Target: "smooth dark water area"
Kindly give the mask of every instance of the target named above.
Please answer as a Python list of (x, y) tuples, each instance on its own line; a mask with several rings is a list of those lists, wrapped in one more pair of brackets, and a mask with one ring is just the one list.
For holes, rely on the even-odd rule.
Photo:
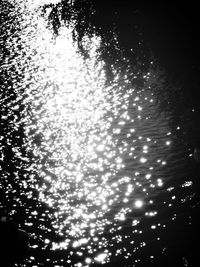
[(14, 220), (17, 225), (29, 234), (28, 256), (12, 265), (18, 267), (53, 266), (71, 266), (75, 267), (98, 266), (140, 267), (149, 266), (197, 266), (199, 242), (200, 164), (194, 157), (194, 149), (200, 147), (200, 115), (198, 46), (199, 48), (197, 5), (193, 3), (187, 4), (147, 3), (143, 1), (55, 1), (41, 2), (41, 7), (29, 0), (23, 1), (2, 1), (0, 9), (0, 87), (0, 207), (2, 212)]

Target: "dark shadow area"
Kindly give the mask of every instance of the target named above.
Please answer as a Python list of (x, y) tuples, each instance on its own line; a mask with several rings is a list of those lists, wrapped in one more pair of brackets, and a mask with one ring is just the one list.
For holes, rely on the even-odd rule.
[(8, 267), (13, 265), (13, 264), (17, 262), (21, 262), (28, 254), (29, 236), (25, 231), (21, 230), (18, 226), (13, 220), (8, 218), (5, 214), (4, 215), (2, 210), (1, 209), (0, 220), (0, 236), (1, 236), (0, 240), (1, 262), (3, 266)]

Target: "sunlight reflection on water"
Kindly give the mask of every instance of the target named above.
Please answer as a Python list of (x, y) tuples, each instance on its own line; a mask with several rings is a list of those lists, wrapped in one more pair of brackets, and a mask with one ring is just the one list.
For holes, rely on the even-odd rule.
[[(31, 45), (27, 43), (27, 48), (36, 53), (29, 63), (30, 70), (27, 79), (23, 81), (27, 86), (25, 93), (28, 97), (25, 100), (28, 108), (24, 116), (25, 128), (27, 139), (27, 150), (31, 151), (38, 160), (35, 168), (42, 181), (42, 186), (35, 186), (39, 192), (39, 199), (57, 210), (54, 215), (54, 228), (59, 235), (67, 237), (64, 242), (51, 244), (53, 249), (65, 249), (71, 246), (75, 248), (86, 246), (86, 250), (91, 251), (94, 238), (103, 234), (105, 230), (114, 233), (118, 228), (118, 222), (125, 221), (128, 214), (133, 212), (134, 208), (139, 209), (148, 201), (149, 193), (151, 197), (157, 187), (161, 186), (151, 174), (153, 168), (160, 168), (154, 165), (162, 165), (162, 160), (155, 162), (155, 151), (159, 154), (159, 146), (156, 146), (157, 138), (162, 137), (169, 131), (165, 118), (159, 118), (155, 121), (153, 114), (153, 98), (145, 93), (145, 101), (143, 92), (136, 92), (124, 75), (118, 73), (110, 85), (106, 87), (106, 77), (103, 68), (105, 63), (98, 59), (98, 50), (101, 39), (95, 36), (91, 39), (85, 38), (85, 44), (89, 52), (89, 58), (84, 60), (78, 51), (76, 44), (73, 42), (70, 28), (63, 27), (58, 37), (53, 39), (50, 30), (46, 28), (45, 21), (37, 16), (37, 23), (34, 32), (31, 28)], [(106, 253), (97, 256), (96, 261), (104, 261)], [(159, 123), (163, 126), (158, 134), (153, 133)], [(145, 137), (146, 127), (150, 128), (154, 131)], [(104, 240), (104, 246), (109, 244), (111, 240)], [(163, 140), (162, 150), (165, 144)], [(134, 173), (134, 169), (140, 172)], [(151, 110), (151, 114), (147, 113)]]
[[(46, 238), (43, 243), (44, 248), (51, 245), (51, 249), (77, 249), (76, 254), (80, 256), (89, 255), (84, 262), (72, 266), (86, 266), (96, 262), (108, 262), (111, 255), (110, 249), (116, 244), (120, 243), (123, 248), (123, 252), (116, 248), (115, 255), (125, 254), (128, 258), (135, 250), (134, 237), (137, 231), (141, 234), (143, 230), (131, 230), (129, 237), (132, 241), (132, 253), (127, 252), (123, 244), (127, 236), (123, 236), (121, 230), (128, 225), (137, 226), (142, 219), (135, 216), (139, 209), (146, 217), (155, 217), (159, 211), (153, 210), (147, 211), (147, 207), (151, 206), (153, 197), (159, 193), (165, 182), (165, 170), (172, 141), (168, 123), (169, 119), (163, 114), (157, 115), (157, 109), (152, 91), (136, 90), (127, 79), (126, 75), (115, 70), (116, 75), (111, 83), (107, 86), (103, 60), (99, 59), (99, 47), (102, 39), (94, 35), (91, 39), (85, 36), (84, 42), (89, 54), (87, 59), (83, 58), (72, 38), (72, 27), (62, 27), (57, 38), (53, 37), (46, 20), (33, 10), (22, 4), (24, 12), (20, 11), (22, 16), (20, 37), (21, 47), (19, 52), (17, 45), (18, 40), (11, 36), (10, 49), (19, 56), (12, 63), (20, 69), (24, 64), (25, 68), (22, 84), (16, 84), (16, 92), (20, 87), (24, 89), (23, 102), (25, 109), (23, 113), (23, 122), (25, 133), (25, 149), (30, 156), (28, 160), (32, 162), (30, 170), (37, 175), (32, 174), (24, 187), (32, 187), (38, 191), (40, 201), (54, 209), (54, 214), (47, 214), (52, 220), (52, 225), (56, 233), (63, 238), (63, 242), (54, 242)], [(37, 212), (33, 211), (29, 218), (37, 216)], [(106, 238), (105, 233), (111, 234), (112, 238)], [(155, 230), (157, 226), (152, 225), (150, 229)], [(27, 222), (27, 226), (32, 226), (31, 222)], [(143, 241), (139, 246), (146, 246)], [(184, 186), (190, 186), (186, 182)]]

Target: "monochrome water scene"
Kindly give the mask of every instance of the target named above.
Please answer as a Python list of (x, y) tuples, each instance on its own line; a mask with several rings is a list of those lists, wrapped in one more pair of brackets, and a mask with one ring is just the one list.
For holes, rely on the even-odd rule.
[(63, 267), (116, 266), (120, 267), (167, 266), (183, 266), (194, 267), (198, 258), (200, 160), (200, 103), (198, 95), (199, 86), (197, 5), (158, 4), (143, 1), (53, 0), (2, 0), (0, 4), (0, 118), (1, 122), (0, 135), (0, 254), (5, 266), (28, 267)]

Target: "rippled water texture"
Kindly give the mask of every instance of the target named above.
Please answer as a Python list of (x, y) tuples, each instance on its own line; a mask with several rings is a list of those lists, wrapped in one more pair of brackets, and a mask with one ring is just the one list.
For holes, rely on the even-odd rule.
[[(39, 261), (34, 251), (41, 250), (55, 251), (66, 250), (66, 254), (51, 266), (87, 266), (97, 263), (106, 263), (114, 258), (133, 259), (135, 264), (141, 260), (133, 257), (135, 252), (151, 245), (151, 239), (147, 236), (159, 229), (154, 239), (158, 242), (166, 226), (166, 219), (160, 220), (159, 213), (170, 208), (177, 197), (173, 192), (174, 187), (166, 187), (170, 180), (175, 178), (174, 166), (171, 162), (176, 162), (176, 167), (183, 164), (181, 159), (174, 161), (174, 153), (176, 138), (172, 135), (169, 114), (159, 113), (151, 86), (147, 90), (134, 88), (128, 79), (126, 73), (121, 72), (113, 66), (114, 79), (108, 84), (104, 68), (105, 63), (100, 57), (101, 38), (95, 35), (91, 38), (84, 36), (84, 47), (88, 52), (88, 57), (84, 58), (72, 38), (73, 22), (67, 27), (63, 25), (57, 37), (53, 35), (46, 18), (42, 17), (37, 6), (30, 1), (17, 1), (15, 7), (9, 14), (11, 21), (6, 20), (4, 26), (4, 46), (10, 54), (4, 56), (1, 70), (4, 74), (4, 87), (1, 93), (2, 118), (10, 124), (6, 129), (7, 134), (1, 137), (2, 144), (1, 148), (2, 160), (6, 158), (6, 146), (10, 146), (11, 164), (16, 165), (14, 170), (3, 168), (2, 173), (3, 180), (2, 187), (5, 191), (7, 200), (13, 198), (13, 213), (20, 210), (20, 205), (24, 207), (22, 226), (29, 232), (33, 239), (31, 243), (32, 254), (25, 262), (23, 266), (36, 266)], [(193, 182), (186, 176), (181, 184), (183, 189), (191, 187)], [(159, 204), (153, 205), (156, 198), (166, 193), (165, 201), (160, 200)], [(146, 82), (152, 77), (149, 71), (143, 78)], [(50, 266), (47, 252), (46, 266)], [(8, 181), (12, 175), (13, 182), (9, 185)], [(183, 196), (181, 204), (187, 200)], [(16, 24), (11, 20), (16, 17)], [(174, 212), (172, 218), (177, 219)], [(57, 238), (52, 237), (52, 231)]]

